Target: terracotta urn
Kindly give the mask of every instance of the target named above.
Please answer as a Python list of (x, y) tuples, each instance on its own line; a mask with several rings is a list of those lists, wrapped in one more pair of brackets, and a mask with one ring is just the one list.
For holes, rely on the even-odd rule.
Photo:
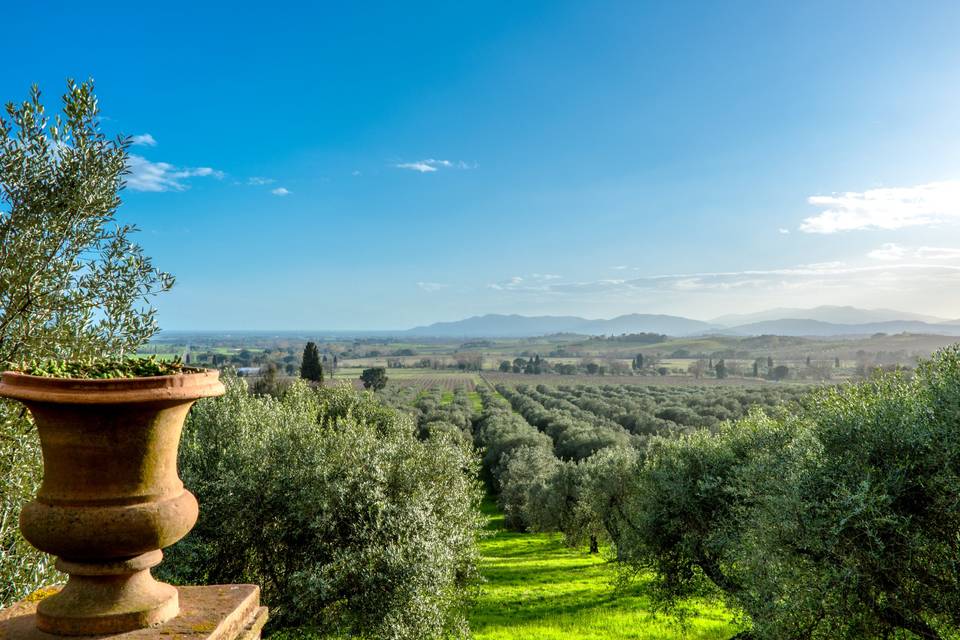
[(0, 396), (20, 400), (33, 415), (42, 444), (44, 479), (35, 500), (23, 507), (20, 520), (22, 535), (35, 547), (58, 557), (56, 567), (70, 576), (62, 591), (39, 602), (35, 624), (42, 631), (63, 636), (119, 633), (160, 624), (177, 615), (179, 608), (177, 589), (154, 579), (149, 570), (163, 559), (161, 550), (185, 536), (196, 522), (199, 507), (194, 496), (184, 488), (177, 471), (177, 454), (182, 427), (190, 407), (197, 399), (224, 394), (217, 370), (194, 373), (123, 379), (63, 379), (4, 372), (0, 384)]

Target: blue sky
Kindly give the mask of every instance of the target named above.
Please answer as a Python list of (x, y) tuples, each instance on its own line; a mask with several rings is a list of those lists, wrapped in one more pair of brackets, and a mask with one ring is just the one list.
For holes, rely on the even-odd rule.
[(162, 326), (169, 329), (396, 328), (490, 312), (608, 317), (623, 313), (673, 313), (702, 318), (774, 307), (834, 304), (897, 308), (960, 319), (960, 4), (953, 2), (569, 2), (437, 3), (220, 3), (100, 3), (97, 9), (65, 3), (22, 3), (2, 9), (0, 99), (19, 100), (38, 82), (51, 102), (61, 94), (65, 77), (95, 78), (107, 130), (139, 136), (121, 217), (142, 227), (140, 240), (159, 266), (178, 276), (176, 289), (156, 301)]

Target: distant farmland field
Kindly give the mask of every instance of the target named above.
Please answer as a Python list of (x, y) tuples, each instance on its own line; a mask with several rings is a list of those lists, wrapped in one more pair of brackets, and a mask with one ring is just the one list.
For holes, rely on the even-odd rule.
[(419, 376), (393, 377), (388, 371), (388, 385), (411, 386), (420, 389), (432, 389), (452, 390), (463, 388), (471, 392), (475, 390), (477, 385), (480, 381), (477, 375), (456, 373), (444, 374), (430, 373)]
[[(408, 386), (424, 390), (433, 388), (451, 391), (462, 387), (468, 391), (474, 391), (477, 385), (481, 383), (480, 377), (475, 373), (453, 372), (447, 372), (428, 369), (398, 368), (400, 369), (387, 369), (388, 386)], [(359, 379), (363, 369), (359, 367), (344, 367), (338, 368), (333, 382), (351, 381), (356, 386), (361, 386)]]

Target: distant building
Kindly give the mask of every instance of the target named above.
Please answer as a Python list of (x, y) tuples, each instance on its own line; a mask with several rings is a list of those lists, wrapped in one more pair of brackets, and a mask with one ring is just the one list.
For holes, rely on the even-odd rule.
[(237, 370), (237, 375), (241, 377), (248, 376), (256, 376), (260, 374), (261, 368), (259, 367), (239, 367)]

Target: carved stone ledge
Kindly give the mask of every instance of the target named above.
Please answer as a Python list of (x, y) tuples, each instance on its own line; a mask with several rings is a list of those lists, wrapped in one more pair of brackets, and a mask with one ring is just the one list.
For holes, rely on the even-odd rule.
[[(179, 615), (160, 625), (116, 634), (81, 636), (90, 640), (259, 640), (261, 631), (267, 619), (267, 608), (260, 605), (260, 589), (255, 585), (214, 585), (177, 587), (180, 609)], [(37, 601), (27, 599), (0, 611), (0, 640), (64, 640), (63, 636), (50, 634), (39, 630), (36, 624), (36, 613)]]

